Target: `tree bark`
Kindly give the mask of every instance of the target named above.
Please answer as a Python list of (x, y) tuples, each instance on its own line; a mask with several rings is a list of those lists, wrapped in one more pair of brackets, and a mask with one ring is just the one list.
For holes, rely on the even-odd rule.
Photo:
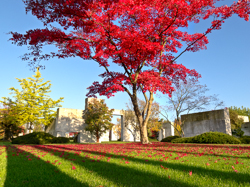
[(11, 132), (10, 128), (6, 129), (5, 128), (4, 139), (4, 140), (9, 141), (11, 141)]
[(150, 144), (149, 139), (148, 141), (147, 128), (146, 124), (143, 124), (141, 128), (141, 143), (144, 144)]
[(97, 131), (96, 133), (96, 137), (97, 141), (96, 139), (97, 143), (99, 143), (99, 136)]

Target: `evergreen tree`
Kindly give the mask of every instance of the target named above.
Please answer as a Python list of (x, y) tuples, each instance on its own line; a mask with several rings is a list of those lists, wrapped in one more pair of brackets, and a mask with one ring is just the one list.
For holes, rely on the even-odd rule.
[[(20, 84), (22, 88), (20, 91), (12, 86), (10, 89), (13, 92), (10, 94), (13, 94), (16, 101), (16, 105), (18, 105), (21, 109), (22, 107), (22, 112), (19, 116), (19, 123), (23, 125), (24, 124), (28, 123), (29, 125), (29, 130), (31, 130), (33, 125), (34, 126), (43, 124), (45, 126), (49, 125), (51, 120), (51, 118), (55, 117), (56, 113), (57, 112), (52, 109), (56, 107), (61, 107), (60, 102), (62, 102), (63, 98), (64, 97), (60, 97), (60, 99), (56, 100), (51, 99), (51, 98), (46, 94), (51, 92), (50, 87), (51, 89), (51, 84), (49, 83), (50, 81), (43, 82), (43, 78), (41, 78), (41, 74), (39, 71), (39, 67), (36, 72), (33, 76), (34, 78), (30, 77), (26, 79), (17, 79)], [(5, 99), (7, 98), (2, 98)]]
[(100, 138), (107, 130), (111, 130), (114, 124), (112, 123), (111, 122), (112, 114), (114, 110), (114, 109), (109, 110), (103, 100), (99, 101), (95, 100), (93, 102), (88, 104), (87, 110), (85, 110), (84, 116), (85, 122), (87, 125), (88, 126), (84, 129), (87, 131), (90, 131), (92, 135), (93, 134), (94, 134), (98, 143)]

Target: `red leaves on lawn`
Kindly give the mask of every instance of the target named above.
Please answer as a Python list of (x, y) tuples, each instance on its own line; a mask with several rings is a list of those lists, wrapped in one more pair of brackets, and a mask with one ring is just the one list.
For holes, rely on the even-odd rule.
[(160, 165), (160, 167), (166, 170), (168, 170), (168, 168), (163, 167), (165, 166)]

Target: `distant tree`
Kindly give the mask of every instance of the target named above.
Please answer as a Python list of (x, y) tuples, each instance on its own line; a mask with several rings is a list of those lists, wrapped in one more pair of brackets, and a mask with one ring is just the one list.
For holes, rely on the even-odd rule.
[(114, 125), (113, 130), (114, 128), (114, 133), (118, 138), (119, 140), (121, 137), (121, 121), (118, 117), (117, 119), (117, 123)]
[[(158, 103), (154, 101), (152, 104), (150, 111), (150, 115), (148, 121), (147, 129), (152, 129), (158, 131), (159, 131), (161, 127), (161, 123), (159, 123), (159, 116), (160, 110), (159, 112), (160, 107)], [(126, 111), (132, 111), (130, 115), (134, 115), (136, 118), (136, 116), (133, 109), (133, 105), (131, 101), (127, 102), (129, 103), (126, 103)], [(141, 113), (144, 110), (146, 103), (144, 100), (138, 98), (138, 106)], [(137, 122), (138, 124), (138, 119)], [(145, 115), (144, 117), (146, 117)]]
[(244, 135), (244, 131), (241, 130), (242, 124), (244, 124), (244, 120), (238, 117), (240, 115), (247, 116), (249, 117), (250, 112), (249, 108), (244, 108), (242, 105), (242, 108), (232, 107), (229, 108), (230, 121), (231, 125), (232, 134), (240, 137)]
[(33, 132), (37, 132), (44, 131), (44, 125), (42, 124), (36, 124), (34, 127)]
[(187, 115), (191, 111), (197, 110), (200, 111), (206, 110), (208, 106), (214, 105), (214, 111), (217, 107), (221, 107), (225, 104), (217, 98), (217, 95), (205, 96), (205, 93), (209, 90), (206, 85), (199, 85), (197, 81), (195, 81), (192, 79), (188, 79), (187, 83), (182, 81), (176, 83), (174, 87), (176, 90), (172, 92), (172, 97), (168, 97), (164, 96), (168, 99), (168, 106), (162, 106), (161, 108), (162, 110), (161, 115), (163, 115), (169, 121), (167, 113), (172, 110), (173, 111), (175, 111), (176, 122), (176, 126), (175, 130), (180, 133), (179, 135), (185, 136), (183, 129), (182, 131), (183, 123), (185, 123), (180, 121), (180, 115), (185, 112)]
[(4, 134), (4, 135), (3, 139), (9, 141), (10, 141), (13, 136), (17, 136), (19, 133), (24, 132), (24, 128), (20, 125), (22, 125), (20, 122), (20, 115), (22, 112), (21, 108), (18, 106), (16, 102), (14, 102), (9, 98), (5, 98), (2, 102), (1, 100), (2, 106), (0, 109), (0, 134)]
[(97, 100), (93, 100), (93, 102), (88, 103), (87, 111), (86, 109), (84, 112), (83, 117), (87, 126), (85, 129), (87, 131), (91, 132), (91, 134), (95, 135), (97, 141), (99, 144), (99, 140), (102, 135), (108, 131), (106, 130), (111, 130), (114, 125), (115, 124), (111, 123), (112, 118), (112, 114), (114, 110), (114, 109), (109, 110), (109, 109), (103, 100), (99, 101)]
[[(140, 131), (139, 123), (137, 118), (133, 109), (133, 105), (130, 99), (128, 103), (126, 103), (126, 116), (124, 121), (125, 125), (125, 126), (131, 133), (134, 139), (134, 141), (136, 140), (137, 132)], [(149, 134), (150, 132), (151, 131), (157, 131), (157, 132), (161, 129), (162, 125), (162, 122), (159, 121), (159, 105), (158, 103), (154, 101), (152, 104), (150, 111), (150, 115), (148, 120), (147, 129)], [(141, 113), (143, 113), (146, 103), (145, 101), (138, 98), (137, 97), (138, 102), (138, 106)], [(130, 123), (130, 127), (129, 125)], [(129, 127), (131, 128), (128, 128)]]
[(133, 110), (129, 109), (126, 110), (122, 112), (124, 112), (124, 119), (123, 124), (124, 122), (124, 127), (130, 132), (133, 137), (134, 141), (135, 142), (137, 138), (138, 130), (140, 133), (139, 129), (140, 130), (138, 121)]
[(229, 111), (235, 111), (238, 115), (247, 116), (248, 116), (249, 120), (250, 118), (250, 108), (248, 108), (241, 106), (242, 107), (231, 106), (229, 109)]
[(238, 113), (236, 111), (230, 110), (229, 111), (230, 118), (231, 128), (232, 130), (236, 129), (241, 128), (241, 126), (244, 122), (244, 120), (240, 118), (238, 118)]
[[(38, 68), (35, 75), (32, 76), (35, 78), (19, 79), (17, 77), (18, 83), (19, 81), (22, 88), (23, 89), (19, 91), (19, 90), (13, 87), (10, 88), (15, 99), (19, 106), (22, 110), (23, 111), (20, 115), (20, 123), (23, 124), (29, 123), (29, 130), (31, 130), (33, 125), (34, 126), (43, 124), (45, 126), (49, 125), (52, 117), (53, 119), (56, 115), (56, 111), (52, 109), (56, 107), (61, 107), (60, 102), (62, 102), (63, 98), (64, 97), (60, 97), (60, 99), (56, 100), (51, 99), (51, 98), (46, 94), (50, 92), (51, 84), (48, 83), (51, 81), (47, 81), (43, 83), (43, 79), (41, 77), (41, 73), (39, 72), (39, 68)], [(6, 99), (5, 97), (2, 98)]]
[(181, 127), (182, 124), (180, 118), (178, 122), (176, 118), (174, 121), (174, 135), (181, 136), (182, 134), (182, 125)]

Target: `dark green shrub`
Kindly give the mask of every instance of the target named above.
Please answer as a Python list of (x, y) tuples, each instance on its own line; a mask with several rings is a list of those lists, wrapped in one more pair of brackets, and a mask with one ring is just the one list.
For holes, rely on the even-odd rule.
[(186, 137), (182, 138), (177, 138), (170, 141), (173, 143), (192, 143), (192, 137)]
[(240, 140), (242, 144), (250, 144), (250, 136), (244, 136), (238, 139)]
[(68, 143), (69, 141), (69, 139), (64, 137), (55, 137), (52, 135), (48, 133), (42, 132), (32, 132), (34, 133), (27, 134), (23, 136), (20, 136), (12, 140), (12, 144), (43, 144), (60, 143)]
[(116, 141), (121, 141), (121, 138), (120, 138)]
[(152, 138), (148, 137), (149, 142), (158, 142), (158, 139), (154, 138)]
[(240, 144), (241, 142), (239, 139), (224, 133), (216, 132), (207, 132), (193, 137), (185, 138), (178, 138), (171, 141), (173, 143), (196, 143), (213, 144)]
[(54, 142), (52, 143), (69, 143), (70, 141), (70, 139), (65, 137), (54, 137), (54, 141), (53, 139)]
[(232, 131), (232, 135), (234, 135), (238, 137), (242, 137), (244, 135), (244, 131), (241, 130), (241, 128), (236, 128), (238, 129), (233, 129)]
[(230, 135), (224, 133), (218, 132), (207, 132), (193, 137), (192, 139), (192, 143), (200, 143), (217, 144), (239, 144), (241, 143), (240, 140)]
[(171, 142), (173, 139), (180, 138), (180, 136), (169, 136), (161, 140), (161, 142)]

